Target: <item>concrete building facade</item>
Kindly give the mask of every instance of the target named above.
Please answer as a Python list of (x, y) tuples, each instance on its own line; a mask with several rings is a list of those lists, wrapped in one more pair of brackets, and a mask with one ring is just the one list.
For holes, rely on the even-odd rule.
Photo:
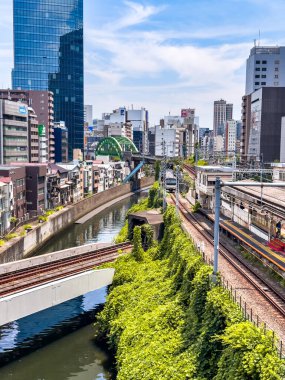
[(216, 136), (222, 133), (218, 133), (219, 128), (220, 128), (224, 129), (227, 120), (231, 120), (233, 117), (233, 104), (227, 103), (225, 100), (221, 99), (217, 101), (214, 101), (214, 109), (213, 122), (213, 126), (214, 136)]
[(276, 160), (280, 161), (280, 151), (281, 129), (282, 118), (285, 114), (285, 87), (263, 87), (251, 94), (250, 115), (250, 119), (247, 124), (249, 128), (248, 132), (248, 148), (247, 155), (254, 160), (260, 160), (264, 162), (272, 162)]
[(247, 59), (246, 68), (246, 82), (245, 95), (248, 95), (252, 93), (262, 87), (285, 87), (285, 47), (271, 46), (255, 46), (251, 49), (249, 58)]
[(13, 185), (13, 197), (14, 201), (12, 214), (20, 221), (28, 219), (26, 199), (26, 172), (25, 167), (16, 166), (8, 165), (2, 165), (0, 168), (0, 177), (11, 178)]
[(0, 133), (2, 137), (0, 145), (0, 164), (8, 164), (15, 161), (24, 162), (29, 162), (29, 141), (28, 137), (29, 121), (29, 115), (28, 106), (24, 103), (0, 99)]
[(139, 151), (142, 152), (146, 153), (148, 150), (148, 137), (149, 119), (148, 110), (142, 107), (141, 109), (131, 109), (127, 111), (127, 122), (131, 123), (132, 127), (133, 135), (133, 141)]
[(155, 155), (157, 156), (178, 157), (180, 154), (180, 133), (178, 128), (163, 128), (160, 126), (156, 126), (155, 129)]
[(45, 126), (46, 137), (47, 151), (47, 160), (54, 163), (54, 156), (55, 154), (53, 126), (54, 120), (54, 100), (53, 93), (50, 91), (16, 90), (6, 89), (0, 89), (0, 98), (9, 100), (17, 102), (19, 101), (23, 102), (33, 109), (37, 117), (38, 124)]
[(90, 126), (93, 125), (93, 106), (91, 105), (84, 105), (84, 125)]
[(13, 183), (10, 177), (2, 178), (4, 177), (0, 178), (0, 236), (3, 237), (7, 232), (8, 234), (11, 224), (10, 219), (12, 216), (14, 200), (13, 197)]
[(20, 164), (14, 163), (25, 170), (25, 175), (26, 197), (26, 204), (27, 210), (30, 218), (42, 214), (47, 207), (46, 198), (47, 200), (47, 189), (46, 184), (47, 168), (47, 164), (42, 163), (24, 163)]
[(235, 120), (229, 120), (226, 122), (225, 137), (225, 151), (226, 149), (228, 155), (233, 155), (235, 151), (236, 153), (237, 134), (237, 121)]

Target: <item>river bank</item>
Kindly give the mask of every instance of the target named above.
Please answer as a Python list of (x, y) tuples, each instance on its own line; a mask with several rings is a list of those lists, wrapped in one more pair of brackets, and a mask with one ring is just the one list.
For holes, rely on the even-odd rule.
[[(124, 184), (93, 195), (65, 208), (49, 216), (48, 220), (43, 223), (38, 224), (30, 231), (22, 236), (18, 236), (5, 243), (4, 247), (0, 247), (0, 264), (23, 259), (35, 254), (36, 251), (50, 240), (55, 238), (76, 221), (81, 218), (100, 207), (105, 205), (109, 202), (112, 201), (116, 202), (121, 196), (129, 196), (134, 193), (133, 185), (129, 183), (128, 184)], [(154, 179), (153, 177), (145, 177), (140, 180), (135, 189), (147, 187), (153, 183)]]

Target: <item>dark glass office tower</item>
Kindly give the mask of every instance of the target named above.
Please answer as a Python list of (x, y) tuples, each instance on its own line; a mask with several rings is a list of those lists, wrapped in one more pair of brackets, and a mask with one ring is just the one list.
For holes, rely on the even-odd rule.
[(83, 94), (83, 0), (14, 0), (14, 68), (12, 72), (12, 81), (13, 89), (38, 90), (49, 90), (54, 92), (54, 121), (65, 121), (69, 137), (69, 156), (71, 160), (73, 148), (83, 149), (84, 103)]

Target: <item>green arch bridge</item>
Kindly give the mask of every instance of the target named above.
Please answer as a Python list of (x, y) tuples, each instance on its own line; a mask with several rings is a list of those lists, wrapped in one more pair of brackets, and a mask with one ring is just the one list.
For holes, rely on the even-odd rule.
[(132, 141), (128, 138), (124, 136), (114, 136), (110, 137), (107, 137), (102, 140), (98, 145), (95, 152), (97, 157), (97, 155), (110, 156), (114, 158), (117, 158), (121, 160), (123, 159), (123, 155), (126, 151), (134, 153), (138, 153), (138, 150)]

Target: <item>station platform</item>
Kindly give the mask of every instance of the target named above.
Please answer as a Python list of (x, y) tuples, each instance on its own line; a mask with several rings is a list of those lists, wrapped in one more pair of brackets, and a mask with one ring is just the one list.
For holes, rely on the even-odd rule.
[[(221, 217), (220, 222), (220, 228), (221, 228), (229, 233), (237, 239), (255, 251), (260, 255), (266, 259), (271, 262), (284, 272), (285, 270), (285, 253), (280, 252), (276, 252), (269, 248), (266, 244), (267, 242), (256, 235), (249, 230), (230, 220), (224, 217)], [(201, 211), (208, 219), (214, 222), (214, 214)]]

